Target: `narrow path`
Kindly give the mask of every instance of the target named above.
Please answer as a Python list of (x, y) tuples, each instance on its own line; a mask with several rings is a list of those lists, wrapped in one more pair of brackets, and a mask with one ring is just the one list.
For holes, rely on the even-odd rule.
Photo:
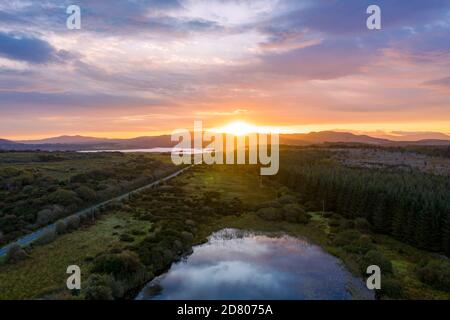
[[(190, 168), (190, 165), (169, 175), (144, 186), (126, 193), (103, 202), (99, 203), (75, 213), (57, 221), (61, 221), (73, 216), (80, 216), (88, 212), (93, 211), (102, 207), (112, 202), (125, 200), (131, 195), (138, 193), (144, 190), (155, 186), (163, 182), (171, 179), (177, 176), (186, 170)], [(31, 233), (26, 235), (7, 245), (1, 248), (0, 249), (0, 257), (5, 256), (10, 246), (15, 243), (24, 246), (28, 245), (32, 242), (36, 240), (41, 236), (48, 230), (55, 230), (56, 222), (49, 225), (41, 228)]]

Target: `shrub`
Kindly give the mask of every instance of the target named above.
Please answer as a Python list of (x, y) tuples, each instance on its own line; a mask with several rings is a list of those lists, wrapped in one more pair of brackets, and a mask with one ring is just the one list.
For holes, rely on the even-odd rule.
[(295, 203), (296, 202), (296, 198), (294, 196), (285, 194), (285, 195), (280, 196), (277, 200), (277, 201), (282, 204), (286, 204)]
[(344, 246), (344, 249), (348, 252), (355, 253), (360, 255), (364, 255), (365, 254), (369, 251), (375, 249), (375, 247), (372, 242), (372, 239), (367, 235), (362, 235), (359, 239), (349, 244)]
[(39, 226), (44, 226), (54, 219), (53, 214), (51, 210), (47, 208), (42, 210), (37, 213), (36, 224)]
[(133, 229), (132, 231), (131, 229), (131, 234), (136, 236), (143, 235), (146, 233), (144, 230), (137, 229)]
[(96, 199), (97, 196), (95, 191), (92, 189), (86, 186), (83, 185), (81, 186), (75, 190), (76, 194), (82, 199), (86, 201), (90, 202)]
[(355, 222), (351, 220), (343, 220), (341, 224), (341, 227), (344, 229), (354, 229), (355, 227)]
[(71, 216), (66, 219), (67, 223), (67, 228), (70, 230), (75, 230), (79, 228), (80, 224), (80, 218), (78, 216), (74, 215), (72, 216)]
[(404, 293), (403, 288), (401, 282), (391, 277), (382, 277), (381, 280), (381, 288), (377, 293), (382, 297), (384, 297), (396, 299), (400, 299), (404, 298)]
[(323, 215), (324, 218), (330, 218), (335, 214), (332, 212), (324, 212)]
[(376, 250), (369, 250), (363, 257), (360, 264), (361, 270), (361, 271), (364, 275), (366, 271), (368, 266), (372, 265), (376, 265), (380, 267), (382, 274), (391, 273), (392, 273), (393, 270), (391, 261), (385, 257), (382, 253)]
[(330, 227), (340, 227), (341, 223), (342, 222), (338, 219), (336, 219), (332, 218), (329, 222), (330, 223), (328, 223)]
[(370, 230), (370, 225), (368, 221), (364, 218), (356, 218), (355, 221), (355, 227), (359, 230), (363, 231), (367, 231)]
[(181, 238), (182, 236), (183, 240), (189, 243), (191, 243), (193, 241), (193, 237), (194, 238), (192, 233), (186, 231), (182, 231), (181, 234)]
[(185, 222), (185, 224), (191, 227), (195, 227), (196, 225), (195, 221), (191, 220), (192, 219), (187, 219)]
[(297, 204), (287, 204), (283, 206), (283, 216), (286, 221), (296, 223), (306, 223), (309, 221), (310, 217), (305, 211), (302, 207)]
[(92, 274), (88, 279), (85, 287), (82, 292), (83, 292), (85, 299), (90, 300), (113, 300), (114, 297), (113, 294), (114, 279), (111, 276), (107, 275)]
[(57, 205), (52, 205), (42, 210), (37, 213), (36, 222), (37, 226), (44, 226), (57, 219), (63, 215), (64, 211), (64, 210), (61, 206)]
[(137, 254), (133, 252), (129, 251), (125, 251), (118, 254), (105, 254), (100, 256), (95, 259), (93, 265), (92, 272), (99, 273), (113, 274), (117, 279), (123, 279), (135, 272), (136, 272), (143, 267)]
[(120, 235), (119, 239), (121, 240), (119, 241), (128, 242), (132, 242), (136, 239), (134, 237), (126, 233), (125, 233), (121, 235)]
[(279, 221), (283, 220), (283, 212), (281, 209), (272, 207), (267, 207), (269, 208), (262, 208), (257, 211), (257, 215), (261, 218), (265, 220), (272, 221)]
[(432, 260), (417, 269), (417, 274), (420, 280), (424, 283), (432, 286), (435, 288), (443, 290), (450, 292), (450, 263), (446, 261)]
[(16, 263), (27, 258), (27, 254), (26, 253), (20, 245), (15, 243), (16, 244), (12, 244), (7, 251), (6, 256), (6, 262), (9, 263)]
[(57, 221), (55, 225), (55, 230), (56, 234), (61, 235), (67, 232), (67, 226), (65, 222), (63, 221)]
[(36, 242), (38, 245), (42, 245), (47, 244), (53, 242), (56, 238), (56, 234), (55, 230), (51, 229), (48, 229), (44, 231), (44, 232), (36, 241)]
[(48, 201), (55, 204), (60, 204), (64, 206), (68, 206), (73, 205), (78, 206), (82, 201), (78, 198), (76, 193), (73, 191), (64, 189), (60, 189), (48, 195)]
[(345, 230), (338, 233), (334, 241), (335, 245), (339, 246), (343, 246), (348, 245), (354, 242), (360, 238), (361, 234), (356, 230)]

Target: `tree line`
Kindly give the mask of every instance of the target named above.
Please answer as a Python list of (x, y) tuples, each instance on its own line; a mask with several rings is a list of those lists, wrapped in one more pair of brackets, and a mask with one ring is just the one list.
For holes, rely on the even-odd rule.
[(309, 209), (319, 211), (323, 210), (336, 212), (347, 218), (354, 218), (361, 217), (365, 218), (376, 232), (389, 234), (398, 239), (423, 249), (450, 254), (450, 176), (441, 176), (415, 171), (408, 172), (394, 169), (377, 169), (349, 168), (332, 161), (330, 150), (310, 150), (285, 150), (282, 154), (278, 179), (283, 183), (299, 192), (304, 202)]

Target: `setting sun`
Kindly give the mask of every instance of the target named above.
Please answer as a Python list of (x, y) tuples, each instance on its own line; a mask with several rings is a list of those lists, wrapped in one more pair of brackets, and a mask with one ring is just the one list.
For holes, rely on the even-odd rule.
[(259, 131), (257, 126), (248, 123), (243, 121), (236, 121), (231, 123), (230, 123), (222, 127), (214, 129), (211, 130), (214, 132), (218, 132), (222, 133), (231, 134), (238, 136), (246, 135), (251, 133), (255, 133)]
[(235, 121), (221, 127), (210, 129), (210, 131), (219, 133), (223, 133), (230, 134), (238, 136), (247, 135), (253, 133), (267, 133), (265, 134), (274, 133), (279, 133), (279, 128), (263, 126), (254, 125), (244, 121)]

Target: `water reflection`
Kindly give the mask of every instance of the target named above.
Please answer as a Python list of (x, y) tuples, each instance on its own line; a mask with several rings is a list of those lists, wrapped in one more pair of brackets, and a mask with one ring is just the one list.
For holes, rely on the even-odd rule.
[(320, 247), (312, 244), (306, 240), (290, 237), (285, 235), (271, 236), (232, 229), (224, 229), (210, 236), (207, 243), (193, 248), (193, 253), (182, 261), (173, 264), (168, 272), (150, 282), (138, 295), (137, 299), (203, 299), (262, 299), (372, 299), (372, 293), (367, 290), (361, 280), (354, 277), (343, 267), (339, 260), (323, 251)]

